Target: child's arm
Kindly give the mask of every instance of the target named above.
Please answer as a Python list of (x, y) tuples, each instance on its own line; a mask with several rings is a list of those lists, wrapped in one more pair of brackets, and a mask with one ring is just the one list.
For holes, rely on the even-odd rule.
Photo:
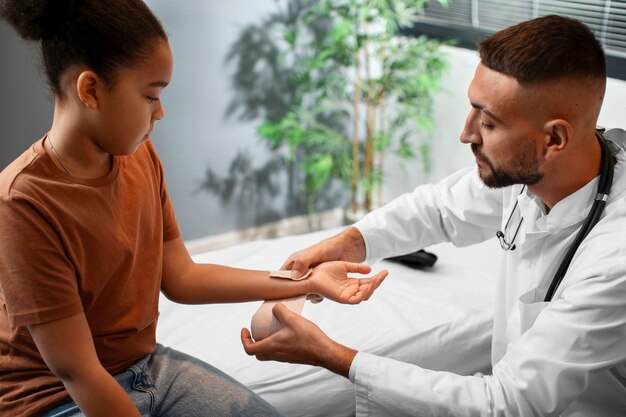
[(84, 314), (80, 314), (50, 322), (28, 327), (38, 349), (46, 364), (57, 377), (62, 381), (71, 397), (87, 417), (131, 416), (141, 417), (139, 412), (128, 396), (117, 382), (102, 366), (97, 356), (93, 342), (92, 336)]
[(194, 264), (181, 238), (178, 238), (164, 243), (162, 290), (167, 297), (176, 302), (191, 304), (277, 299), (282, 299), (310, 293), (316, 293), (339, 302), (354, 304), (367, 299), (387, 275), (387, 271), (382, 271), (370, 278), (358, 279), (348, 277), (348, 273), (356, 273), (365, 274), (371, 271), (371, 267), (361, 264), (342, 262), (334, 262), (315, 267), (311, 278), (300, 281), (293, 281), (289, 279), (270, 278), (269, 271), (258, 271), (239, 269), (224, 266), (207, 264)]

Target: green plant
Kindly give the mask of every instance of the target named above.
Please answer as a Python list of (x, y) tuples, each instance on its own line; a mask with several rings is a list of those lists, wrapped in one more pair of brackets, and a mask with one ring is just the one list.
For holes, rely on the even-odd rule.
[[(401, 29), (415, 21), (427, 0), (321, 0), (308, 3), (298, 17), (280, 25), (280, 58), (277, 62), (280, 71), (288, 74), (294, 89), (290, 97), (291, 101), (283, 115), (267, 117), (258, 130), (260, 136), (268, 141), (273, 150), (285, 149), (285, 159), (303, 172), (308, 212), (313, 211), (314, 204), (331, 179), (338, 178), (348, 183), (351, 191), (351, 209), (354, 213), (360, 209), (372, 210), (375, 190), (383, 183), (383, 163), (386, 153), (393, 153), (406, 160), (420, 157), (424, 167), (428, 171), (428, 144), (419, 132), (432, 132), (432, 93), (438, 89), (440, 77), (446, 66), (439, 42), (427, 38), (402, 35)], [(437, 0), (445, 5), (448, 0)]]

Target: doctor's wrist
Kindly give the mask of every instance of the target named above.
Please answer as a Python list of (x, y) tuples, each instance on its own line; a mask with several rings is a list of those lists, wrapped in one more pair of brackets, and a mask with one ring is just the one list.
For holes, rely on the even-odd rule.
[(357, 353), (357, 351), (329, 339), (330, 345), (325, 351), (319, 365), (337, 374), (346, 378), (349, 378), (349, 374), (352, 363)]
[(354, 227), (349, 227), (344, 231), (333, 239), (332, 244), (334, 250), (338, 251), (337, 258), (339, 260), (354, 262), (361, 262), (365, 259), (366, 251), (364, 238), (358, 229)]

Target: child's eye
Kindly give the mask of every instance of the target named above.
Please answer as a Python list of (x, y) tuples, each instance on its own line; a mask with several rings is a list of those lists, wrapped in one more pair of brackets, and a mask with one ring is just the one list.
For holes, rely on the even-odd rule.
[(146, 98), (148, 101), (148, 102), (152, 104), (153, 103), (160, 100), (159, 99), (158, 97), (146, 96)]

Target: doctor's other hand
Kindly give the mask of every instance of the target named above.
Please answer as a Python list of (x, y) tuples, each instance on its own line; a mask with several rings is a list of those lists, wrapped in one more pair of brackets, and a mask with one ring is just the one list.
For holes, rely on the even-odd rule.
[(367, 265), (357, 263), (338, 261), (322, 263), (314, 268), (309, 279), (309, 294), (317, 294), (339, 303), (348, 304), (356, 304), (369, 299), (372, 294), (379, 286), (388, 274), (388, 270), (383, 270), (368, 278), (352, 278), (347, 275), (351, 273), (366, 274), (371, 273), (371, 267)]
[(348, 377), (351, 364), (357, 352), (338, 343), (328, 337), (317, 325), (293, 312), (281, 303), (275, 305), (272, 311), (275, 317), (281, 322), (282, 328), (272, 335), (257, 342), (253, 342), (249, 329), (243, 328), (241, 332), (241, 339), (245, 352), (261, 361), (273, 360), (283, 362), (320, 366), (345, 377)]
[(310, 267), (314, 267), (324, 262), (335, 261), (362, 262), (365, 258), (365, 244), (361, 233), (355, 227), (349, 227), (338, 235), (325, 239), (314, 245), (296, 252), (289, 256), (280, 269), (292, 271), (292, 278), (300, 278)]

